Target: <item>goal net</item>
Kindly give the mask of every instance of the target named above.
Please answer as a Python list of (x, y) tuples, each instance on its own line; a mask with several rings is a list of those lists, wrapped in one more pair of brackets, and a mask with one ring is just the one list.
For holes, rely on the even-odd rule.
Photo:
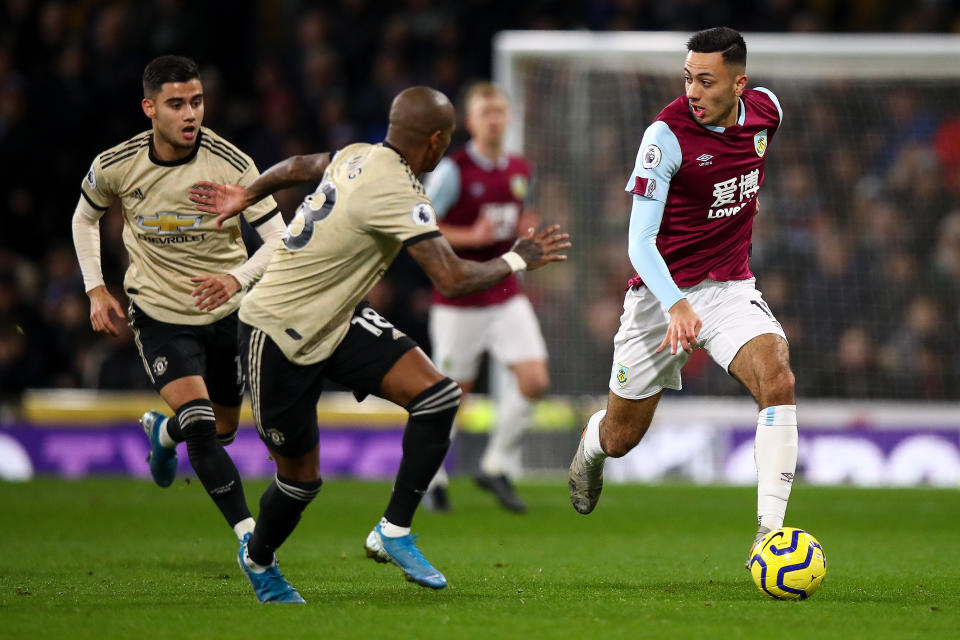
[[(749, 87), (764, 86), (776, 93), (784, 110), (784, 120), (767, 156), (767, 172), (754, 229), (751, 263), (758, 285), (789, 337), (799, 394), (808, 397), (915, 399), (955, 399), (960, 397), (960, 306), (960, 38), (949, 36), (882, 36), (747, 34)], [(683, 92), (682, 72), (687, 33), (501, 32), (495, 40), (495, 78), (509, 93), (515, 108), (507, 145), (529, 156), (537, 170), (535, 205), (544, 222), (559, 222), (571, 231), (574, 244), (568, 264), (537, 273), (527, 281), (550, 348), (553, 390), (560, 393), (603, 393), (609, 377), (613, 336), (618, 326), (625, 284), (633, 272), (626, 253), (630, 198), (624, 191), (643, 132), (661, 109)], [(684, 393), (743, 394), (738, 385), (699, 350), (684, 369)]]

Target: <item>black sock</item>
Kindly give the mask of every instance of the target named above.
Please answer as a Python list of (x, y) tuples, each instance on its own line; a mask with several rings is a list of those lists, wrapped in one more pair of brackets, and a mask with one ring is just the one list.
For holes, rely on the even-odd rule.
[(410, 414), (403, 438), (403, 455), (392, 494), (384, 515), (389, 522), (400, 527), (410, 527), (415, 512), (430, 482), (442, 464), (450, 445), (450, 434), (461, 397), (461, 390), (454, 380), (446, 378), (413, 398), (407, 408)]
[(323, 481), (319, 479), (312, 482), (303, 482), (277, 477), (261, 497), (259, 514), (254, 531), (247, 545), (247, 552), (253, 561), (261, 565), (270, 565), (273, 561), (275, 550), (280, 547), (294, 529), (301, 517), (302, 512), (318, 493)]
[(187, 444), (188, 455), (193, 468), (203, 486), (221, 511), (231, 527), (251, 516), (244, 494), (240, 476), (232, 460), (217, 439), (215, 417), (209, 400), (199, 399), (184, 404), (177, 412), (177, 419)]
[(182, 432), (177, 415), (174, 415), (169, 417), (165, 426), (165, 429), (170, 438), (177, 443), (183, 442), (185, 439)]
[(227, 434), (217, 434), (217, 438), (221, 445), (225, 447), (229, 445), (235, 441), (237, 434), (237, 429)]

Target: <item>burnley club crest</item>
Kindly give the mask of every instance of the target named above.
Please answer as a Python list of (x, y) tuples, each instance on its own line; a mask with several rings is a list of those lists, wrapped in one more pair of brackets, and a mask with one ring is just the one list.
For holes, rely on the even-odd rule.
[(765, 129), (754, 135), (754, 145), (757, 155), (762, 158), (765, 154), (768, 142), (767, 137), (768, 137), (767, 130)]

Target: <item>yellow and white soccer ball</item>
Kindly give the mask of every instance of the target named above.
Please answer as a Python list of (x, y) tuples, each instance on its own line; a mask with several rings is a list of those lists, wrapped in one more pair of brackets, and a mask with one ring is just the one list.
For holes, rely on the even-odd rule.
[(826, 557), (820, 543), (809, 533), (801, 529), (786, 527), (768, 533), (753, 550), (749, 566), (755, 583), (761, 591), (776, 599), (805, 599), (812, 595), (820, 586), (826, 572)]

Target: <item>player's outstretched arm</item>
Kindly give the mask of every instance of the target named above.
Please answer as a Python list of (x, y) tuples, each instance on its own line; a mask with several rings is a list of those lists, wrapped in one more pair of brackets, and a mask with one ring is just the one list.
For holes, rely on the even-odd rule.
[(537, 269), (549, 263), (567, 260), (567, 256), (561, 252), (570, 247), (569, 234), (560, 232), (560, 225), (554, 225), (538, 233), (531, 228), (526, 235), (518, 239), (510, 251), (502, 257), (482, 262), (461, 259), (454, 252), (448, 241), (442, 236), (425, 239), (406, 248), (410, 254), (424, 270), (442, 295), (451, 299), (488, 289), (516, 271)]
[(217, 214), (218, 228), (225, 221), (268, 196), (282, 189), (302, 183), (319, 182), (331, 160), (329, 152), (309, 155), (291, 157), (269, 168), (247, 187), (235, 184), (229, 185), (205, 181), (201, 181), (189, 189), (189, 199), (194, 202), (197, 209), (206, 213)]

